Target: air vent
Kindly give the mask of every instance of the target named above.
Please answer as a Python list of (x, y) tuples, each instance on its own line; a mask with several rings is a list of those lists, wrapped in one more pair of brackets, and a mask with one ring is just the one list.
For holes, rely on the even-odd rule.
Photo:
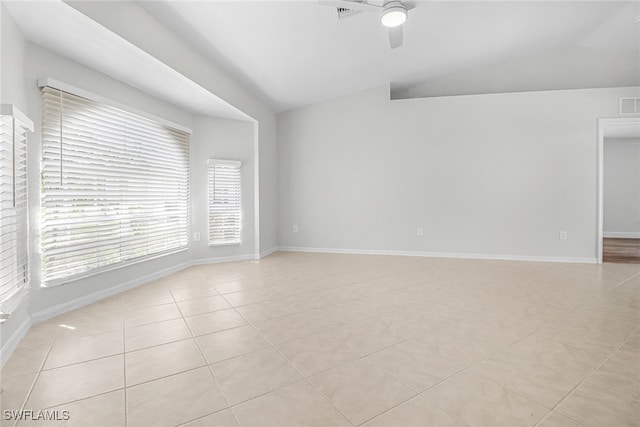
[(353, 15), (359, 13), (359, 11), (341, 7), (337, 7), (337, 14), (339, 19), (343, 19), (345, 18)]
[(620, 98), (619, 105), (619, 114), (622, 115), (636, 114), (640, 114), (640, 97), (633, 97), (631, 98)]
[[(337, 11), (338, 19), (341, 19), (349, 17), (357, 14), (361, 12), (360, 11), (347, 8), (343, 7), (336, 7)], [(361, 3), (364, 1), (362, 0), (349, 0), (355, 3)]]

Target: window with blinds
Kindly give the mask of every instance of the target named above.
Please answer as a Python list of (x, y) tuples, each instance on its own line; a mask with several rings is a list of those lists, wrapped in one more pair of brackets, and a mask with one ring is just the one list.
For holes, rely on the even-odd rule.
[(241, 240), (241, 161), (209, 159), (208, 164), (209, 221), (209, 230), (208, 237), (209, 245), (218, 245), (239, 244)]
[(29, 280), (28, 255), (28, 211), (27, 188), (27, 153), (26, 138), (28, 130), (33, 131), (33, 123), (11, 105), (3, 105), (0, 120), (0, 270), (0, 304), (4, 303), (23, 289)]
[(189, 243), (189, 134), (144, 117), (52, 88), (43, 87), (43, 115), (41, 219), (42, 279), (44, 285), (52, 285), (124, 265), (150, 257), (185, 249)]

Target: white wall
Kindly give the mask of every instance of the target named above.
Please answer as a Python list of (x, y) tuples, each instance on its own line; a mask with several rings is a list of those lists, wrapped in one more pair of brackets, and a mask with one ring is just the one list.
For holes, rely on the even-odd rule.
[[(208, 258), (220, 256), (253, 255), (254, 251), (254, 153), (253, 149), (254, 137), (253, 123), (202, 117), (193, 118), (191, 114), (91, 69), (24, 40), (16, 26), (5, 25), (5, 21), (12, 23), (9, 13), (3, 15), (3, 26), (2, 53), (9, 52), (21, 61), (2, 62), (2, 85), (13, 89), (3, 93), (9, 102), (15, 103), (34, 121), (35, 131), (29, 135), (28, 144), (31, 288), (28, 298), (0, 329), (0, 343), (2, 347), (32, 313), (45, 312), (55, 307), (96, 293), (107, 292), (114, 287), (172, 268), (178, 268), (194, 258)], [(239, 158), (244, 161), (243, 180), (243, 206), (246, 214), (245, 239), (242, 246), (210, 248), (196, 245), (182, 252), (146, 261), (61, 285), (49, 288), (40, 288), (39, 217), (40, 196), (39, 191), (39, 166), (41, 155), (41, 92), (37, 85), (37, 79), (43, 77), (50, 77), (115, 101), (193, 129), (191, 148), (194, 183), (192, 190), (192, 224), (206, 236), (206, 175), (206, 158), (213, 155)], [(204, 158), (204, 163), (197, 161)]]
[(16, 106), (24, 112), (26, 112), (26, 99), (24, 83), (22, 77), (23, 73), (24, 51), (26, 42), (22, 33), (11, 16), (6, 10), (4, 4), (0, 3), (0, 44), (2, 47), (0, 54), (0, 103), (12, 104)]
[[(35, 123), (36, 129), (29, 139), (28, 148), (30, 220), (31, 224), (30, 255), (32, 285), (28, 298), (0, 329), (0, 344), (3, 349), (14, 333), (27, 322), (33, 313), (55, 312), (61, 305), (96, 294), (108, 292), (118, 286), (134, 282), (139, 278), (155, 274), (164, 270), (183, 266), (194, 258), (210, 258), (216, 256), (253, 255), (256, 236), (253, 213), (255, 188), (255, 154), (260, 156), (261, 197), (260, 234), (265, 237), (261, 241), (265, 250), (276, 246), (276, 212), (275, 187), (276, 183), (275, 114), (220, 73), (164, 29), (151, 27), (154, 37), (148, 38), (163, 54), (159, 56), (173, 66), (177, 60), (180, 66), (174, 67), (203, 81), (203, 86), (217, 94), (220, 89), (240, 107), (246, 107), (259, 124), (229, 121), (200, 117), (195, 122), (189, 113), (93, 70), (26, 41), (8, 12), (2, 7), (2, 86), (1, 99), (3, 103), (13, 103), (26, 112)], [(192, 140), (192, 155), (209, 156), (213, 154), (240, 157), (246, 166), (243, 176), (243, 206), (246, 220), (244, 244), (236, 247), (212, 248), (197, 246), (176, 254), (165, 256), (51, 288), (39, 288), (39, 168), (41, 139), (41, 93), (36, 84), (37, 78), (50, 77), (179, 124), (194, 129)], [(202, 229), (203, 210), (192, 211), (192, 224)], [(206, 199), (206, 191), (202, 194), (192, 193), (194, 206)], [(144, 19), (129, 29), (133, 33), (144, 30)], [(260, 136), (260, 153), (255, 153), (254, 148), (257, 132)], [(126, 8), (140, 9), (136, 4), (126, 4)], [(200, 165), (196, 162), (197, 173), (201, 172)], [(112, 18), (123, 17), (116, 13)]]
[[(1, 49), (0, 66), (0, 103), (13, 104), (26, 114), (27, 112), (26, 90), (23, 78), (23, 66), (26, 42), (23, 35), (10, 15), (6, 10), (4, 5), (0, 2), (0, 45)], [(29, 304), (28, 296), (8, 320), (0, 325), (0, 348), (4, 347), (5, 344), (29, 316), (28, 308)]]
[[(201, 234), (201, 242), (192, 242), (192, 255), (194, 259), (204, 260), (214, 257), (222, 257), (254, 254), (255, 227), (254, 202), (254, 165), (254, 124), (247, 122), (199, 116), (194, 120), (191, 151), (192, 230)], [(208, 224), (208, 216), (207, 159), (219, 159), (238, 160), (242, 161), (241, 176), (242, 239), (241, 244), (209, 247), (207, 242)]]
[[(639, 88), (593, 89), (466, 96), (389, 101), (389, 87), (382, 87), (278, 115), (279, 193), (280, 208), (279, 243), (284, 247), (426, 252), (493, 256), (571, 259), (594, 262), (596, 254), (596, 118), (616, 116), (619, 96), (639, 96)], [(558, 236), (560, 230), (568, 231), (568, 239), (561, 241)], [(417, 237), (417, 227), (424, 227), (424, 237)], [(299, 224), (299, 233), (292, 233), (292, 224)]]
[(140, 263), (62, 285), (49, 288), (40, 288), (39, 219), (39, 198), (41, 145), (42, 99), (41, 92), (37, 85), (37, 78), (50, 77), (115, 101), (171, 121), (189, 128), (192, 126), (192, 118), (190, 114), (96, 71), (28, 42), (26, 48), (24, 71), (24, 79), (27, 89), (28, 114), (35, 122), (35, 131), (30, 136), (28, 150), (31, 259), (32, 288), (31, 297), (31, 311), (35, 312), (46, 309), (95, 292), (183, 263), (191, 259), (188, 250), (179, 253)]
[(604, 229), (605, 237), (631, 237), (640, 238), (640, 139), (605, 139), (604, 144)]
[(275, 113), (256, 96), (244, 88), (196, 51), (188, 44), (162, 25), (144, 9), (134, 2), (115, 1), (68, 1), (69, 4), (78, 10), (147, 52), (190, 79), (252, 117), (258, 122), (259, 156), (259, 226), (260, 250), (263, 254), (277, 246), (277, 219), (278, 215), (277, 192), (276, 123)]

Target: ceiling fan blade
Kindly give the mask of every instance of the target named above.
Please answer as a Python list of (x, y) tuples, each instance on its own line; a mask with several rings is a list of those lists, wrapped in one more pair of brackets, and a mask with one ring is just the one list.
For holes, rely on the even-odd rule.
[(417, 2), (413, 1), (402, 1), (402, 3), (408, 11), (409, 10), (413, 9), (417, 6)]
[(402, 46), (403, 42), (403, 29), (401, 24), (400, 26), (394, 27), (388, 29), (389, 39), (390, 45), (392, 49)]
[(360, 11), (379, 13), (382, 8), (379, 6), (361, 2), (344, 0), (319, 0), (319, 4), (321, 5), (339, 8), (343, 8)]

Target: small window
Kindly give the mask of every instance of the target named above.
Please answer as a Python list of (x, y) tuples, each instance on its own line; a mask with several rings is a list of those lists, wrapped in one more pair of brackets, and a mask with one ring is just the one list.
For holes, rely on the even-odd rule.
[(25, 115), (11, 105), (2, 105), (2, 114), (0, 118), (0, 264), (0, 303), (3, 313), (9, 313), (5, 306), (8, 301), (25, 287), (29, 280), (28, 257), (28, 240), (27, 173), (26, 143), (27, 139), (26, 135), (28, 130), (33, 132), (33, 124)]
[(209, 230), (208, 237), (209, 245), (221, 245), (240, 244), (241, 238), (241, 161), (209, 159), (208, 164), (209, 221)]

